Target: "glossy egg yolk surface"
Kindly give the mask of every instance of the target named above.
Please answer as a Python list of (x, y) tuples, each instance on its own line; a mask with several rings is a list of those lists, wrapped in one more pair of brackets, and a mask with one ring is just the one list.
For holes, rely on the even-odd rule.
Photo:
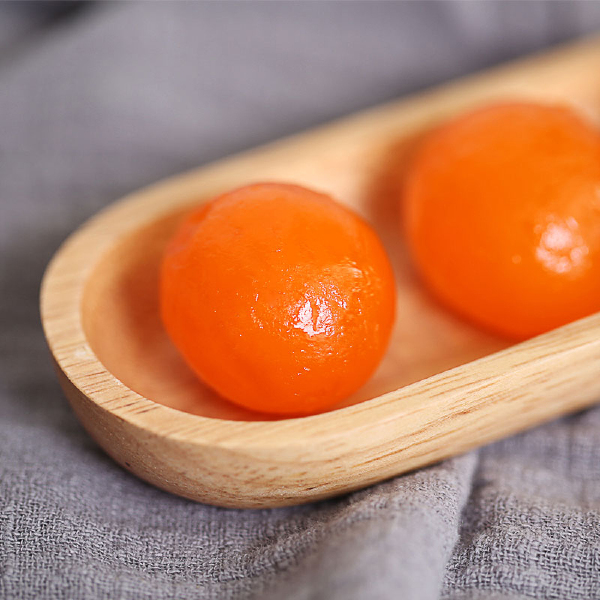
[(267, 183), (247, 186), (225, 194), (194, 211), (180, 227), (165, 252), (161, 274), (161, 309), (163, 322), (174, 344), (197, 375), (225, 398), (256, 411), (294, 415), (309, 414), (330, 407), (358, 389), (375, 370), (387, 347), (396, 310), (393, 272), (379, 238), (365, 221), (324, 194), (293, 185)]
[(600, 135), (597, 129), (571, 108), (530, 103), (512, 103), (486, 107), (452, 120), (429, 135), (417, 151), (408, 174), (402, 204), (403, 226), (414, 262), (425, 283), (442, 302), (473, 322), (505, 337), (517, 340), (528, 338), (600, 310)]

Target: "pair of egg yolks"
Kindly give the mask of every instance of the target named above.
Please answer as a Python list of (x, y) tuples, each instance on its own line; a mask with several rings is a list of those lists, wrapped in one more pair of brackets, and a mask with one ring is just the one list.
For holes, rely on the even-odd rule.
[[(384, 250), (375, 233), (365, 222), (324, 195), (295, 185), (259, 184), (235, 190), (200, 208), (186, 220), (169, 246), (162, 266), (161, 297), (163, 323), (184, 358), (201, 378), (223, 396), (250, 409), (283, 414), (308, 414), (327, 408), (357, 390), (375, 370), (387, 347), (394, 319), (395, 296), (393, 274)], [(455, 119), (430, 134), (413, 157), (400, 200), (403, 230), (416, 268), (427, 287), (448, 307), (479, 326), (514, 340), (524, 339), (600, 310), (600, 134), (573, 111), (564, 107), (517, 103), (487, 107)]]

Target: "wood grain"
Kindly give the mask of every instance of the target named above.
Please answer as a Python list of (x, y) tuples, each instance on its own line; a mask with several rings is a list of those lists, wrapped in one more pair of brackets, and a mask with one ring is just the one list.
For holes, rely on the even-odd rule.
[[(267, 507), (306, 502), (342, 493), (441, 460), (600, 400), (600, 315), (595, 315), (508, 349), (505, 343), (476, 330), (442, 310), (424, 292), (411, 269), (399, 232), (397, 209), (403, 170), (414, 146), (428, 129), (452, 114), (478, 104), (501, 99), (532, 99), (573, 103), (593, 118), (600, 118), (600, 39), (593, 39), (353, 116), (319, 129), (208, 166), (136, 192), (97, 215), (66, 241), (47, 269), (41, 292), (42, 321), (62, 386), (81, 422), (108, 454), (133, 473), (166, 490), (200, 501), (231, 507)], [(370, 383), (336, 410), (310, 417), (278, 420), (244, 410), (220, 399), (191, 375), (165, 336), (157, 313), (157, 265), (166, 240), (188, 208), (234, 186), (261, 180), (291, 181), (324, 190), (361, 212), (377, 228), (393, 260), (398, 282), (398, 320), (389, 353)]]

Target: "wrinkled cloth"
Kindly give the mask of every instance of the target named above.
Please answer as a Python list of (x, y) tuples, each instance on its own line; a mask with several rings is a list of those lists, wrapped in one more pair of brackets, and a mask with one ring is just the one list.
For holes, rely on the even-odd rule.
[(592, 409), (445, 462), (336, 499), (298, 507), (268, 510), (228, 510), (195, 503), (162, 492), (117, 467), (89, 438), (74, 417), (55, 380), (39, 322), (37, 289), (45, 266), (62, 239), (96, 211), (130, 191), (161, 178), (348, 113), (595, 30), (600, 32), (600, 3), (374, 2), (291, 2), (103, 3), (87, 5), (57, 19), (49, 5), (1, 3), (0, 17), (0, 598), (114, 599), (251, 599), (406, 600), (453, 599), (600, 598), (600, 409)]

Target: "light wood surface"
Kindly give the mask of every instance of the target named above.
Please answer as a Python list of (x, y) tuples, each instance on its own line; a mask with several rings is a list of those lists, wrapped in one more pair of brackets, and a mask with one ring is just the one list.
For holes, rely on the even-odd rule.
[[(269, 507), (305, 502), (343, 493), (463, 452), (600, 400), (600, 314), (513, 347), (465, 324), (436, 305), (416, 280), (399, 236), (398, 195), (407, 155), (423, 133), (446, 117), (480, 103), (502, 99), (532, 99), (573, 103), (597, 120), (600, 114), (600, 38), (501, 68), (347, 118), (333, 124), (200, 169), (141, 190), (101, 212), (67, 240), (48, 267), (41, 290), (42, 322), (64, 391), (85, 428), (117, 462), (140, 477), (168, 491), (200, 501), (231, 507)], [(378, 230), (394, 263), (398, 284), (397, 323), (389, 352), (371, 382), (336, 410), (310, 417), (276, 420), (238, 408), (218, 398), (192, 375), (171, 346), (161, 326), (157, 308), (157, 264), (166, 240), (188, 208), (234, 186), (262, 180), (290, 181), (326, 191), (363, 214)]]

